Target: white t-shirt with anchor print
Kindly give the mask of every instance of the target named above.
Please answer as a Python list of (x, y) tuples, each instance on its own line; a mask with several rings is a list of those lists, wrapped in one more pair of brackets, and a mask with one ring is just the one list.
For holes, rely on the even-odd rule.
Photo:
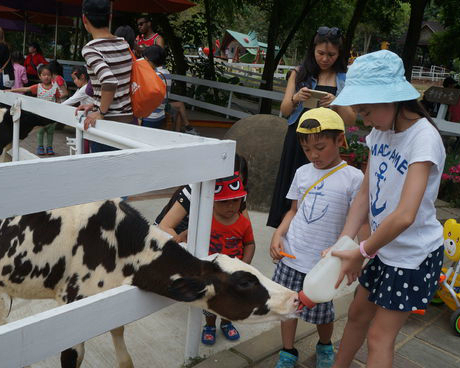
[[(346, 166), (325, 179), (314, 187), (301, 202), (303, 196), (307, 189), (327, 173), (335, 168), (321, 170), (314, 168), (313, 164), (305, 164), (297, 170), (286, 198), (298, 201), (298, 211), (292, 220), (287, 233), (283, 241), (285, 252), (294, 255), (297, 259), (283, 258), (282, 262), (288, 266), (302, 273), (306, 273), (320, 260), (322, 251), (335, 243), (343, 228), (351, 202), (359, 190), (364, 174), (359, 170), (351, 166)], [(345, 162), (342, 161), (337, 167)]]
[(444, 145), (439, 134), (426, 118), (422, 118), (405, 131), (396, 134), (393, 130), (387, 131), (381, 131), (373, 129), (366, 139), (367, 144), (371, 151), (369, 171), (369, 219), (372, 231), (375, 231), (384, 219), (397, 208), (409, 166), (413, 163), (429, 161), (433, 163), (430, 170), (427, 186), (414, 223), (396, 238), (378, 251), (378, 256), (386, 265), (411, 269), (416, 269), (428, 255), (443, 244), (443, 232), (441, 224), (436, 220), (436, 212), (434, 203), (437, 197), (441, 175), (444, 167), (445, 155)]

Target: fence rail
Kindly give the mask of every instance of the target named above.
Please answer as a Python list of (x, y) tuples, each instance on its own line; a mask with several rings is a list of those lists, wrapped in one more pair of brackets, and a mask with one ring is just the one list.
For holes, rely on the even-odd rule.
[[(189, 97), (171, 93), (169, 98), (179, 101), (198, 107), (230, 116), (238, 118), (243, 118), (254, 114), (233, 108), (232, 107), (234, 100), (234, 93), (244, 94), (250, 96), (258, 98), (260, 103), (260, 98), (268, 98), (277, 101), (282, 101), (284, 94), (279, 92), (269, 91), (253, 88), (230, 84), (180, 75), (173, 74), (171, 77), (173, 81), (178, 81), (185, 82), (190, 85), (199, 86), (203, 86), (219, 90), (228, 91), (229, 95), (226, 107), (199, 100), (195, 89), (195, 93), (193, 97)], [(281, 116), (281, 112), (279, 112), (279, 116)]]
[[(25, 214), (99, 200), (156, 190), (192, 183), (192, 195), (188, 239), (190, 252), (199, 257), (207, 255), (211, 222), (215, 178), (229, 176), (233, 171), (235, 142), (219, 140), (101, 120), (97, 122), (97, 127), (84, 131), (80, 120), (75, 115), (75, 108), (12, 93), (0, 93), (0, 103), (16, 106), (16, 113), (13, 117), (15, 130), (19, 128), (19, 114), (22, 109), (75, 128), (77, 137), (77, 151), (81, 152), (83, 137), (123, 149), (118, 151), (43, 159), (33, 159), (0, 164), (0, 191), (1, 195), (0, 218)], [(0, 326), (0, 355), (2, 368), (21, 367), (41, 360), (79, 342), (159, 310), (173, 301), (150, 293), (145, 293), (133, 287), (123, 286), (16, 322)], [(198, 355), (200, 335), (201, 311), (195, 308), (190, 308), (184, 355), (186, 359)], [(16, 159), (21, 158), (17, 134), (13, 143), (13, 150), (18, 152)]]

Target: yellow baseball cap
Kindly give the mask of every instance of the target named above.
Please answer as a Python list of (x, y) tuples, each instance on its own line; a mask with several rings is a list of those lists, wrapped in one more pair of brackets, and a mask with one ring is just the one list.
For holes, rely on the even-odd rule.
[[(329, 108), (320, 107), (318, 108), (311, 109), (303, 113), (299, 121), (296, 131), (303, 134), (312, 134), (319, 133), (326, 130), (339, 130), (345, 132), (345, 126), (343, 120), (338, 113)], [(319, 122), (320, 126), (315, 128), (309, 129), (301, 127), (303, 121), (313, 119)], [(349, 148), (345, 137), (344, 138), (344, 144), (345, 148)]]

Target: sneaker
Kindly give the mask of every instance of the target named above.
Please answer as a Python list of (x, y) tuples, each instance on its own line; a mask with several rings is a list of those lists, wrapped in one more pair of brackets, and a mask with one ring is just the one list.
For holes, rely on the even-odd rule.
[(50, 146), (49, 145), (46, 149), (46, 154), (49, 155), (55, 155), (53, 148)]
[(38, 154), (36, 155), (41, 155), (39, 156), (45, 155), (45, 151), (43, 146), (38, 146), (37, 149), (36, 153)]
[(184, 132), (187, 134), (195, 135), (199, 135), (199, 133), (191, 126), (185, 126)]
[(228, 323), (226, 324), (221, 324), (220, 329), (221, 327), (222, 332), (227, 339), (231, 341), (234, 341), (239, 339), (240, 338), (240, 334), (232, 324), (233, 323)]
[(298, 357), (283, 350), (281, 350), (279, 354), (279, 359), (275, 367), (276, 368), (294, 368), (297, 362), (298, 358)]
[(335, 355), (334, 350), (332, 344), (327, 345), (323, 345), (317, 344), (316, 347), (316, 368), (329, 368), (333, 366), (335, 358)]
[(206, 345), (214, 345), (214, 344), (216, 340), (216, 327), (213, 327), (205, 325), (203, 328), (201, 338), (201, 342)]

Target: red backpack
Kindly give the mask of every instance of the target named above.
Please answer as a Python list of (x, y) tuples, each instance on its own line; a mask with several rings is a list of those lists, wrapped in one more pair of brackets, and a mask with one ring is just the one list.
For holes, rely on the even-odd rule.
[(148, 117), (162, 103), (165, 98), (166, 90), (166, 84), (157, 74), (147, 60), (143, 59), (137, 60), (131, 50), (130, 51), (133, 59), (130, 86), (130, 91), (131, 103), (134, 116), (139, 118)]

